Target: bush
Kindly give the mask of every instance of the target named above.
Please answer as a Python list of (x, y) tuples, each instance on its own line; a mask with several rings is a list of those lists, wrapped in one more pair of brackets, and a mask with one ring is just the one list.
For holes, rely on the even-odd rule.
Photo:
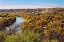
[(39, 42), (40, 41), (40, 37), (38, 36), (41, 36), (37, 33), (31, 32), (27, 30), (25, 30), (21, 36), (24, 40), (24, 42)]
[(7, 36), (4, 42), (21, 42), (22, 41), (20, 36), (18, 35), (10, 35), (12, 36)]
[(54, 39), (52, 40), (50, 41), (52, 42), (57, 42), (59, 41)]
[(5, 39), (5, 34), (4, 33), (0, 31), (0, 42), (3, 42)]

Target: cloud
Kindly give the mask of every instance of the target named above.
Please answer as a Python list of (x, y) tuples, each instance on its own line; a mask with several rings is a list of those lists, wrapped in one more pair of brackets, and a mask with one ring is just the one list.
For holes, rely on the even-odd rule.
[(46, 5), (53, 5), (53, 6), (57, 4), (43, 4)]
[[(1, 9), (29, 9), (40, 8), (48, 8), (57, 7), (59, 6), (55, 6), (51, 4), (47, 4), (45, 5), (38, 6), (30, 5), (3, 5), (5, 6), (1, 5), (0, 8)], [(51, 7), (51, 5), (52, 5), (52, 6)]]
[(43, 8), (43, 6), (38, 6), (26, 5), (13, 5), (15, 6), (11, 5), (8, 5), (4, 6), (0, 6), (0, 9), (26, 9), (31, 8), (29, 9), (33, 8), (31, 9), (36, 8)]

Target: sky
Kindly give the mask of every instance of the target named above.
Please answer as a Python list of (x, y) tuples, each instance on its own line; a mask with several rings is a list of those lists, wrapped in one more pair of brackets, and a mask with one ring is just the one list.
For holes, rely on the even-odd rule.
[(27, 8), (43, 8), (56, 7), (64, 7), (64, 0), (0, 0), (0, 9), (14, 9)]

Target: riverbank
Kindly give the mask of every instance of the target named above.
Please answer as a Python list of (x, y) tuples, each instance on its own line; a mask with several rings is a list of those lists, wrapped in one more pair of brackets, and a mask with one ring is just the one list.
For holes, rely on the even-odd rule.
[(4, 28), (8, 26), (9, 26), (15, 22), (16, 20), (16, 18), (14, 17), (0, 17), (0, 30), (6, 29)]
[(6, 27), (7, 28), (3, 31), (7, 32), (5, 33), (9, 35), (18, 33), (21, 34), (22, 33), (21, 26), (22, 23), (26, 21), (21, 17), (16, 17), (16, 21), (11, 25)]

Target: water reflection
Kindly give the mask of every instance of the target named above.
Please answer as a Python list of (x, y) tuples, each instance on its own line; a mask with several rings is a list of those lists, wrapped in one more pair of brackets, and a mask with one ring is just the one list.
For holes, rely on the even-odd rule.
[(18, 33), (22, 33), (21, 28), (21, 23), (25, 22), (25, 20), (20, 17), (17, 17), (16, 20), (16, 22), (8, 27), (7, 26), (5, 32), (11, 34)]

